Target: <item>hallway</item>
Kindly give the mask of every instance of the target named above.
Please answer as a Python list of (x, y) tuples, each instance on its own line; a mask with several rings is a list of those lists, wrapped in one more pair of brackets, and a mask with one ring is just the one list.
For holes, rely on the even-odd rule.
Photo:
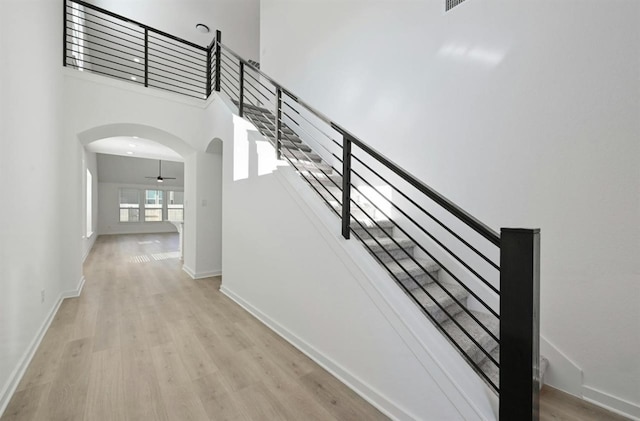
[(193, 281), (183, 272), (177, 256), (177, 234), (100, 236), (84, 265), (86, 281), (81, 297), (64, 300), (5, 413), (1, 420), (277, 420), (374, 420), (386, 417), (218, 291), (220, 277)]

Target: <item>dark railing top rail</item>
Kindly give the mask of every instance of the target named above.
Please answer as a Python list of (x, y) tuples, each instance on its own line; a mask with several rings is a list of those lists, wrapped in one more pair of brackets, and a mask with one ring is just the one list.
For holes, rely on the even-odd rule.
[(379, 152), (355, 136), (326, 116), (302, 100), (282, 85), (243, 58), (225, 45), (221, 43), (221, 47), (227, 51), (246, 66), (248, 66), (296, 101), (300, 105), (304, 107), (318, 118), (328, 124), (335, 130), (351, 140), (355, 144), (418, 190), (437, 203), (457, 218), (482, 236), (496, 246), (500, 246), (500, 235), (496, 232), (435, 190), (410, 174)]
[(197, 49), (203, 51), (207, 51), (207, 47), (204, 47), (192, 42), (185, 40), (181, 38), (167, 33), (123, 16), (110, 11), (91, 4), (81, 0), (71, 0), (71, 3), (76, 3), (88, 8), (95, 10), (99, 12), (120, 20), (124, 21), (128, 23), (133, 24), (163, 36), (169, 38)]

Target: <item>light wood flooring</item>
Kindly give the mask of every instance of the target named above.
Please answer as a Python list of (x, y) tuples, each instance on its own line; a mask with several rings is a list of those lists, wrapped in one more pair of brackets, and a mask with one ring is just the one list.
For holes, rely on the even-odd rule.
[[(59, 310), (1, 420), (92, 420), (178, 421), (199, 420), (384, 420), (385, 416), (218, 291), (220, 277), (193, 281), (181, 269), (181, 262), (176, 258), (177, 234), (100, 236), (84, 266), (86, 283), (81, 297), (65, 300)], [(541, 396), (541, 420), (572, 421), (619, 420), (624, 419), (545, 387)]]
[(81, 297), (64, 301), (1, 420), (17, 420), (151, 420), (383, 420), (385, 416), (218, 291), (220, 278), (193, 280), (181, 270), (181, 263), (172, 251), (177, 250), (177, 235), (99, 236), (84, 266), (86, 281)]
[(627, 418), (616, 414), (573, 396), (551, 387), (545, 385), (541, 391), (540, 398), (540, 421), (631, 421)]

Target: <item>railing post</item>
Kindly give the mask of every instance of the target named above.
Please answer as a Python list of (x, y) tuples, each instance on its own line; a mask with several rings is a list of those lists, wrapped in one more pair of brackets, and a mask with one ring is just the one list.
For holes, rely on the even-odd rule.
[(218, 93), (220, 90), (220, 81), (221, 59), (221, 31), (217, 30), (216, 32), (215, 53), (215, 84), (214, 88)]
[(276, 133), (275, 132), (276, 138), (276, 157), (279, 161), (281, 158), (281, 148), (282, 144), (281, 137), (282, 113), (282, 90), (279, 86), (276, 89), (276, 111), (275, 115), (276, 115), (275, 127)]
[(352, 143), (350, 138), (344, 134), (343, 139), (343, 150), (342, 183), (342, 234), (345, 239), (350, 239), (350, 209), (351, 165), (351, 147)]
[(240, 76), (239, 85), (239, 113), (240, 117), (243, 117), (244, 99), (244, 62), (240, 61), (239, 70), (239, 78)]
[(63, 0), (63, 66), (66, 67), (67, 65), (67, 59), (66, 61), (67, 55), (67, 10), (66, 12), (67, 6), (67, 0)]
[(206, 90), (205, 88), (207, 98), (211, 95), (212, 87), (211, 79), (212, 75), (212, 68), (211, 64), (212, 54), (212, 46), (209, 47), (211, 48), (207, 48), (207, 56), (206, 61), (207, 59), (206, 70)]
[(517, 229), (503, 228), (501, 232), (500, 249), (500, 368), (499, 379), (500, 383), (499, 416), (500, 420), (538, 420), (539, 416), (539, 285), (540, 267), (540, 229)]
[(144, 61), (145, 65), (144, 66), (144, 75), (145, 87), (148, 87), (149, 77), (149, 43), (148, 30), (149, 29), (145, 28), (144, 37), (144, 56), (145, 54)]

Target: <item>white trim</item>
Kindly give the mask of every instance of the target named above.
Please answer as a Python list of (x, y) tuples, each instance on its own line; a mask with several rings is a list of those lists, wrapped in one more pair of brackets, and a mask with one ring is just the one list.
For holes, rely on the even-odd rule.
[(203, 272), (196, 272), (192, 269), (185, 265), (184, 264), (182, 268), (184, 272), (185, 272), (193, 279), (200, 279), (217, 276), (221, 276), (222, 274), (222, 270), (218, 269), (219, 270), (215, 270)]
[(412, 415), (406, 412), (372, 387), (358, 378), (349, 371), (302, 339), (279, 324), (223, 285), (222, 284), (220, 291), (247, 311), (269, 328), (310, 358), (387, 416), (396, 420), (411, 420), (416, 419)]
[(583, 399), (586, 401), (603, 408), (636, 421), (640, 421), (640, 405), (609, 394), (594, 388), (590, 386), (584, 385), (582, 389), (583, 391)]
[[(361, 245), (353, 241), (344, 241), (341, 236), (336, 242), (336, 222), (333, 215), (317, 195), (291, 168), (280, 168), (274, 173), (303, 212), (307, 214), (311, 224), (315, 225), (330, 247), (332, 247), (394, 329), (431, 376), (459, 413), (462, 418), (472, 420), (497, 419), (497, 398), (494, 394), (431, 323), (424, 323), (424, 316), (401, 289), (396, 287), (393, 282), (388, 282), (388, 276), (378, 263), (365, 250)], [(441, 341), (434, 341), (434, 335)]]
[(182, 104), (202, 109), (206, 109), (215, 99), (213, 94), (206, 100), (204, 99), (194, 98), (162, 90), (161, 88), (146, 87), (120, 79), (107, 77), (99, 74), (92, 74), (90, 70), (84, 71), (79, 71), (69, 66), (63, 69), (63, 73), (65, 77), (80, 79), (101, 85), (108, 86), (118, 89), (139, 93), (165, 100)]
[(582, 397), (583, 372), (581, 368), (555, 345), (542, 335), (540, 335), (540, 354), (544, 356), (548, 361), (548, 365), (544, 377), (544, 383), (570, 394), (578, 397)]
[(62, 302), (65, 298), (78, 297), (81, 293), (85, 280), (83, 275), (77, 285), (76, 290), (66, 291), (61, 292), (56, 303), (51, 310), (43, 322), (36, 334), (19, 361), (16, 367), (11, 374), (7, 382), (0, 393), (0, 416), (1, 418), (25, 373), (57, 312)]
[(89, 244), (84, 253), (82, 257), (83, 264), (90, 253), (94, 245), (98, 235), (97, 235), (95, 231), (91, 234), (91, 236), (85, 238), (85, 242), (84, 240), (83, 245), (84, 247), (88, 242)]
[(610, 411), (622, 415), (631, 419), (640, 421), (640, 405), (612, 395), (605, 392), (584, 384), (584, 377), (582, 369), (556, 346), (541, 334), (540, 339), (540, 347), (541, 353), (548, 359), (549, 363), (545, 376), (545, 384), (567, 393)]

